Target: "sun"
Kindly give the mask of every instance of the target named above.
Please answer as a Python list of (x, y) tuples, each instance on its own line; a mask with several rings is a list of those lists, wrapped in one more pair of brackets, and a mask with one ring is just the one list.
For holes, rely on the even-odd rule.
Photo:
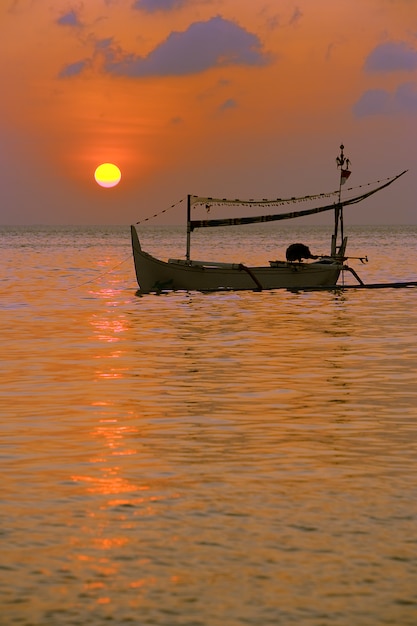
[(99, 185), (103, 187), (108, 188), (116, 186), (120, 182), (121, 178), (121, 172), (119, 168), (115, 165), (111, 163), (103, 163), (96, 168), (94, 175), (95, 180)]

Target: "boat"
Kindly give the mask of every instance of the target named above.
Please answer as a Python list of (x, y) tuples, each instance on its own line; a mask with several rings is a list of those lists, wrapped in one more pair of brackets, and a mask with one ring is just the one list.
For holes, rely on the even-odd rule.
[[(244, 200), (187, 195), (187, 226), (185, 259), (170, 258), (166, 261), (156, 258), (142, 249), (136, 225), (131, 226), (132, 247), (136, 276), (139, 287), (139, 294), (156, 293), (179, 290), (204, 292), (226, 290), (267, 290), (280, 289), (297, 290), (336, 287), (341, 274), (346, 271), (351, 272), (361, 286), (365, 285), (354, 269), (345, 263), (349, 258), (346, 254), (347, 238), (344, 234), (343, 208), (358, 203), (387, 187), (404, 175), (407, 170), (385, 180), (366, 185), (373, 187), (358, 195), (342, 198), (342, 187), (351, 174), (349, 159), (345, 157), (343, 143), (336, 161), (340, 172), (339, 186), (336, 191), (297, 198), (281, 199)], [(286, 260), (272, 260), (262, 266), (249, 266), (242, 262), (230, 263), (214, 261), (192, 260), (191, 255), (191, 234), (195, 229), (261, 223), (297, 218), (332, 210), (334, 214), (334, 230), (332, 234), (329, 254), (318, 257), (311, 255), (307, 245), (296, 243), (287, 249)], [(243, 206), (269, 208), (310, 200), (315, 201), (334, 196), (334, 201), (310, 208), (296, 211), (237, 217), (199, 220), (191, 219), (191, 211), (196, 205), (205, 206), (208, 211), (213, 206)], [(363, 262), (367, 261), (367, 257), (356, 257)]]

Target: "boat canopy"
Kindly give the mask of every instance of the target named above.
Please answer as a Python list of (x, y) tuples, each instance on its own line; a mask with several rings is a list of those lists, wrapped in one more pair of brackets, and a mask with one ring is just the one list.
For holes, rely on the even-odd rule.
[[(267, 222), (296, 218), (331, 210), (358, 203), (382, 189), (390, 185), (408, 171), (405, 170), (397, 175), (388, 179), (382, 184), (373, 189), (352, 198), (308, 209), (301, 210), (282, 213), (232, 218), (226, 218), (203, 220), (189, 220), (189, 226), (191, 231), (198, 228), (239, 225)], [(247, 200), (206, 197), (190, 195), (190, 205), (205, 205), (208, 209), (213, 205), (221, 206), (226, 205), (238, 206), (239, 205), (265, 207), (281, 206), (285, 204), (322, 198), (332, 197), (340, 192), (338, 191), (296, 198), (283, 199), (279, 198), (275, 199)]]

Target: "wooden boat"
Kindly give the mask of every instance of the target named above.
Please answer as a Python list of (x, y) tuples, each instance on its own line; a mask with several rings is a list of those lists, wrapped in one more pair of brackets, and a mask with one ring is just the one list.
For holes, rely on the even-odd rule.
[[(184, 259), (170, 259), (163, 261), (142, 250), (136, 227), (131, 225), (132, 245), (135, 269), (140, 293), (157, 293), (174, 290), (199, 291), (238, 290), (309, 289), (335, 286), (342, 271), (351, 271), (360, 284), (364, 285), (356, 272), (345, 263), (347, 259), (346, 252), (347, 239), (343, 231), (343, 208), (362, 201), (391, 184), (407, 171), (402, 172), (371, 189), (359, 195), (346, 199), (341, 199), (341, 189), (350, 174), (349, 161), (343, 154), (343, 144), (337, 162), (340, 172), (339, 189), (329, 193), (290, 199), (234, 200), (187, 195), (187, 229), (186, 252)], [(287, 261), (270, 261), (266, 266), (248, 266), (242, 262), (232, 263), (192, 260), (190, 255), (191, 233), (198, 228), (203, 228), (258, 223), (295, 218), (331, 210), (334, 212), (334, 231), (331, 238), (331, 247), (329, 255), (320, 257), (315, 261), (302, 262), (303, 255), (295, 263), (287, 253)], [(337, 196), (333, 203), (299, 211), (258, 215), (249, 217), (196, 220), (191, 220), (191, 208), (196, 205), (210, 207), (214, 205), (241, 205), (261, 207), (273, 207), (304, 200), (313, 200), (332, 196)]]

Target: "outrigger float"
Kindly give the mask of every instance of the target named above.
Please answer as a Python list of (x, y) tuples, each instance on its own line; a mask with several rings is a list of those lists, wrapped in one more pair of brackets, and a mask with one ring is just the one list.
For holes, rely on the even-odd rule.
[[(343, 210), (345, 206), (356, 204), (389, 186), (405, 174), (406, 170), (360, 195), (342, 200), (342, 186), (351, 174), (349, 161), (344, 154), (344, 146), (341, 145), (337, 163), (340, 173), (339, 187), (337, 191), (302, 198), (249, 200), (227, 199), (187, 195), (187, 231), (185, 259), (170, 259), (163, 261), (142, 250), (135, 224), (131, 226), (132, 247), (139, 294), (156, 293), (177, 290), (196, 291), (245, 290), (271, 290), (276, 289), (299, 290), (341, 289), (337, 282), (342, 272), (351, 272), (358, 284), (341, 287), (382, 287), (417, 286), (416, 282), (365, 285), (354, 269), (345, 263), (349, 258), (346, 254), (347, 238), (344, 234)], [(191, 234), (195, 229), (261, 223), (297, 218), (332, 210), (334, 214), (334, 231), (331, 237), (330, 254), (318, 257), (312, 255), (305, 244), (292, 244), (287, 250), (286, 261), (270, 261), (268, 266), (249, 266), (241, 262), (233, 263), (191, 260)], [(191, 219), (191, 208), (200, 204), (208, 208), (214, 205), (232, 206), (273, 207), (304, 200), (312, 200), (336, 195), (336, 201), (330, 204), (292, 212), (266, 214), (247, 217), (195, 220)], [(367, 257), (360, 257), (359, 261), (366, 262)], [(315, 259), (306, 263), (302, 259)]]

